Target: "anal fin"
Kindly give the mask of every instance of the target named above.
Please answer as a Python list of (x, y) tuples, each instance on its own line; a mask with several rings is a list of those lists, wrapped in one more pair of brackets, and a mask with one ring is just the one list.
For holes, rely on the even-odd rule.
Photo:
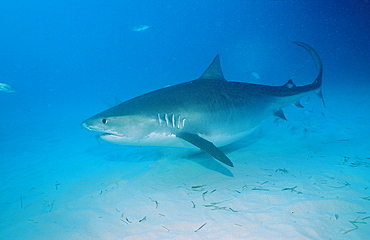
[(218, 148), (211, 142), (195, 134), (187, 132), (181, 132), (176, 135), (176, 136), (194, 145), (210, 155), (216, 159), (229, 166), (232, 167), (234, 166), (230, 159)]
[(300, 103), (299, 99), (297, 102), (293, 104), (295, 106), (300, 108), (304, 108), (304, 106)]

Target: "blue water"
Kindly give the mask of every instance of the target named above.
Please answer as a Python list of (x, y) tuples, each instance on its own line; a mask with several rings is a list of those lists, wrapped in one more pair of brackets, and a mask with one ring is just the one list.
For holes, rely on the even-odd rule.
[[(203, 239), (219, 237), (225, 239), (270, 239), (275, 235), (279, 239), (362, 239), (370, 234), (370, 176), (370, 146), (368, 142), (370, 109), (368, 91), (370, 87), (370, 0), (341, 1), (31, 1), (0, 1), (0, 82), (9, 84), (18, 90), (14, 93), (0, 92), (0, 232), (0, 239), (136, 239)], [(289, 108), (285, 111), (290, 123), (278, 123), (271, 120), (245, 144), (246, 148), (238, 148), (227, 154), (236, 158), (234, 169), (218, 170), (202, 154), (186, 158), (190, 150), (147, 147), (126, 147), (96, 141), (95, 134), (81, 128), (81, 121), (116, 104), (118, 100), (123, 101), (150, 91), (198, 78), (208, 66), (216, 54), (220, 54), (225, 79), (262, 84), (281, 85), (291, 78), (298, 85), (310, 84), (315, 77), (315, 69), (312, 60), (304, 50), (290, 42), (301, 41), (313, 46), (320, 55), (324, 65), (323, 92), (328, 107), (324, 109), (313, 95), (306, 110)], [(211, 229), (230, 215), (214, 216), (224, 211), (200, 212), (170, 219), (160, 216), (164, 223), (158, 224), (152, 221), (154, 217), (136, 223), (134, 230), (116, 229), (130, 224), (118, 220), (124, 208), (133, 214), (137, 208), (145, 209), (154, 205), (153, 195), (182, 207), (174, 212), (185, 208), (182, 204), (185, 199), (192, 209), (189, 189), (196, 185), (207, 185), (198, 197), (201, 205), (202, 193), (212, 191), (211, 186), (228, 190), (233, 183), (238, 183), (239, 193), (244, 185), (265, 181), (257, 177), (276, 174), (289, 167), (295, 171), (287, 181), (291, 181), (290, 188), (315, 178), (318, 182), (332, 181), (336, 188), (306, 189), (313, 196), (322, 196), (315, 191), (343, 191), (351, 183), (353, 192), (341, 192), (328, 198), (355, 196), (342, 201), (347, 207), (358, 202), (359, 207), (350, 212), (323, 214), (302, 222), (298, 231), (278, 226), (279, 222), (291, 217), (281, 217), (281, 209), (269, 218), (259, 218), (243, 208), (243, 202), (238, 203), (240, 218), (259, 226), (254, 229), (236, 229), (224, 224), (225, 229)], [(262, 212), (270, 212), (263, 207), (285, 203), (257, 202), (267, 191), (253, 191), (253, 185), (246, 192), (259, 194), (252, 206)], [(104, 193), (114, 189), (116, 194), (95, 202), (90, 202)], [(316, 165), (300, 161), (301, 153), (307, 155)], [(268, 180), (272, 187), (279, 184), (279, 178)], [(107, 206), (112, 206), (112, 215), (102, 213)], [(319, 226), (334, 231), (329, 234), (318, 230)], [(196, 232), (202, 235), (192, 235), (205, 221), (208, 225)], [(149, 27), (145, 30), (134, 31), (143, 24)], [(92, 221), (93, 218), (106, 220), (105, 224)], [(222, 195), (213, 201), (225, 200), (228, 195)], [(274, 191), (274, 197), (282, 194), (281, 189)], [(263, 175), (263, 169), (270, 169), (272, 173)], [(129, 200), (133, 209), (123, 204)], [(299, 196), (298, 202), (310, 199)], [(272, 225), (264, 229), (263, 221)], [(157, 196), (152, 189), (161, 189)], [(115, 213), (117, 222), (110, 220)], [(145, 212), (135, 218), (143, 219)], [(233, 227), (244, 224), (232, 222)], [(267, 230), (261, 236), (256, 232)], [(287, 229), (293, 235), (284, 235)], [(259, 79), (252, 75), (258, 73)]]

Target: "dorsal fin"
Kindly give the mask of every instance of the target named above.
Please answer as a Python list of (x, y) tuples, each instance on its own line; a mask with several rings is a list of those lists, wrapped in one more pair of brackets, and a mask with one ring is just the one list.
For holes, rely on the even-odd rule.
[(217, 55), (212, 62), (205, 72), (203, 73), (199, 79), (203, 79), (218, 80), (225, 80), (225, 79), (222, 72), (219, 55)]

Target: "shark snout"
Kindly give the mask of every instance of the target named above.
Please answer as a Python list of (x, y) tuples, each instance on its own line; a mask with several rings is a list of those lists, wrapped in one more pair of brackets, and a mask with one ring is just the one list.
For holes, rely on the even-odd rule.
[(96, 126), (95, 128), (93, 122), (89, 121), (91, 119), (88, 119), (84, 121), (84, 123), (83, 121), (81, 125), (85, 128), (92, 131), (97, 131), (97, 130)]
[(82, 125), (83, 127), (89, 130), (92, 130), (89, 125), (85, 122), (83, 122)]
[(83, 122), (82, 123), (81, 125), (88, 130), (98, 132), (106, 132), (108, 131), (107, 128), (98, 122), (97, 120), (93, 119), (88, 119)]

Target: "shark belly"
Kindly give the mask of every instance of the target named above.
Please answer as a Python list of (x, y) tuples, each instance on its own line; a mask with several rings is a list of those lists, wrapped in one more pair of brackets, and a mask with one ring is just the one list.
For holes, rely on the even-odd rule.
[[(170, 121), (175, 117), (167, 117), (169, 122), (165, 124), (165, 120), (159, 120), (153, 129), (145, 135), (138, 138), (134, 138), (121, 135), (106, 133), (102, 134), (100, 138), (109, 142), (122, 145), (147, 146), (162, 146), (173, 147), (196, 148), (194, 145), (177, 137), (177, 134), (185, 132), (196, 134), (208, 141), (212, 142), (215, 146), (220, 147), (233, 143), (247, 136), (260, 126), (264, 120), (273, 115), (266, 111), (259, 111), (258, 113), (248, 110), (248, 106), (244, 106), (240, 108), (235, 108), (228, 106), (227, 111), (219, 112), (219, 106), (213, 106), (212, 108), (196, 113), (192, 112), (177, 114), (178, 115), (183, 115), (186, 122), (182, 128), (178, 128), (177, 124)], [(156, 121), (155, 116), (156, 115), (153, 111), (152, 117), (154, 122)]]

